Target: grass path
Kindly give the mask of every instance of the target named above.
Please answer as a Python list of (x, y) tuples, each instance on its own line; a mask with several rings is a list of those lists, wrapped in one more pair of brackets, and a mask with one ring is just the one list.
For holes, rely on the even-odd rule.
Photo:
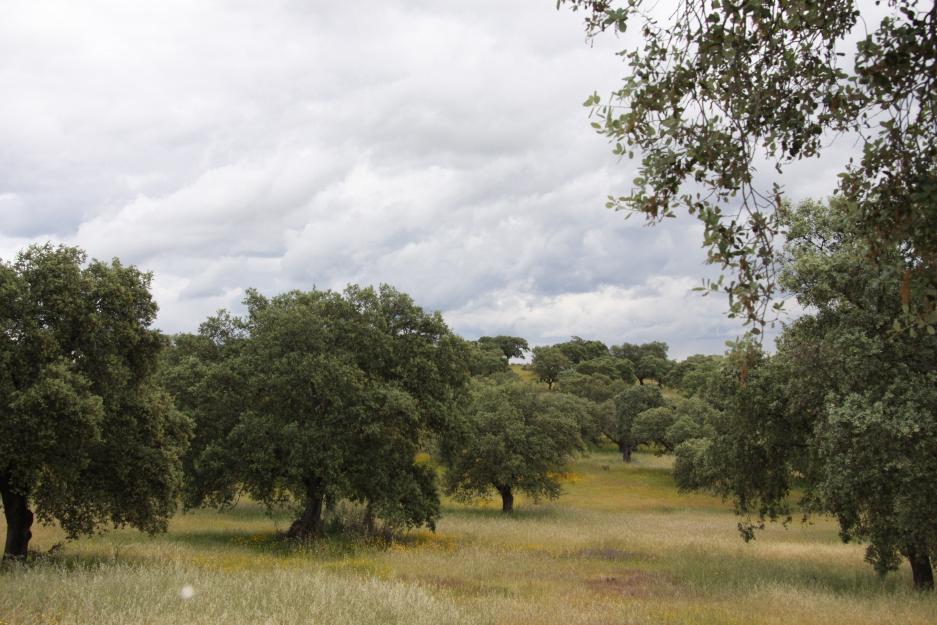
[[(69, 543), (46, 561), (0, 572), (0, 625), (162, 624), (437, 623), (571, 624), (654, 623), (900, 624), (937, 623), (937, 596), (913, 593), (907, 569), (880, 580), (863, 561), (863, 547), (839, 543), (834, 524), (824, 518), (808, 526), (771, 527), (748, 545), (740, 540), (730, 508), (716, 498), (679, 494), (673, 489), (668, 460), (640, 453), (629, 467), (610, 452), (593, 454), (577, 462), (560, 500), (539, 505), (521, 499), (514, 518), (501, 516), (495, 501), (468, 507), (447, 501), (437, 533), (416, 531), (387, 547), (338, 536), (306, 548), (292, 548), (275, 537), (289, 525), (287, 517), (268, 518), (259, 507), (247, 503), (224, 513), (201, 511), (176, 517), (166, 535), (151, 537), (124, 530)], [(33, 546), (44, 551), (63, 539), (55, 528), (38, 528)], [(195, 594), (186, 600), (179, 593), (188, 585)]]

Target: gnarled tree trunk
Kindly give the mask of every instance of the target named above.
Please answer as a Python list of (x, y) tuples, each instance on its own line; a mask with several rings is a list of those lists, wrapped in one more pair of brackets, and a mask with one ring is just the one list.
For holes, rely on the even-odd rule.
[(3, 559), (25, 559), (28, 552), (28, 545), (32, 535), (31, 528), (34, 518), (33, 512), (28, 508), (28, 501), (25, 496), (13, 491), (8, 479), (3, 476), (0, 480), (0, 494), (2, 501), (7, 528)]
[(512, 490), (510, 486), (499, 485), (495, 485), (502, 499), (502, 513), (513, 513), (513, 508), (514, 498)]
[(926, 549), (914, 548), (909, 548), (907, 555), (911, 566), (912, 572), (913, 582), (915, 589), (923, 591), (934, 589), (934, 576), (932, 564)]
[(323, 522), (322, 515), (324, 495), (324, 490), (321, 480), (307, 480), (305, 484), (306, 488), (306, 500), (305, 507), (300, 517), (292, 523), (287, 533), (288, 537), (299, 540), (305, 540), (320, 537), (323, 532)]

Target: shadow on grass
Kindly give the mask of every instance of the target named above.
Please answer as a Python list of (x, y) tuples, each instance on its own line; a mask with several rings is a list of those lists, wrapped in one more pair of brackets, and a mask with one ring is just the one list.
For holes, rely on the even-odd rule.
[(689, 549), (665, 565), (677, 578), (699, 593), (709, 595), (722, 591), (734, 594), (764, 587), (779, 586), (861, 598), (877, 595), (905, 594), (913, 592), (906, 570), (880, 577), (870, 567), (866, 570), (857, 570), (853, 567), (804, 561), (800, 559), (767, 559), (763, 557), (708, 552), (700, 549)]
[(548, 505), (541, 506), (533, 505), (527, 505), (517, 506), (512, 513), (504, 513), (499, 508), (467, 507), (447, 505), (443, 507), (443, 516), (470, 519), (497, 519), (511, 521), (524, 521), (562, 518), (562, 513), (556, 507)]
[(25, 568), (46, 567), (53, 567), (67, 571), (76, 571), (95, 570), (109, 567), (117, 564), (142, 566), (152, 564), (152, 559), (144, 556), (129, 554), (115, 554), (107, 555), (87, 554), (37, 553), (31, 552), (29, 558), (25, 561), (10, 562), (6, 561), (0, 562), (0, 575), (16, 572)]
[(353, 528), (333, 528), (327, 529), (323, 536), (303, 541), (290, 538), (283, 533), (273, 532), (189, 531), (185, 532), (176, 532), (165, 537), (170, 541), (201, 549), (215, 549), (222, 551), (234, 549), (278, 557), (291, 557), (300, 556), (325, 561), (354, 556), (386, 550), (391, 543), (386, 536), (367, 534)]
[(180, 512), (178, 518), (200, 518), (223, 517), (227, 519), (234, 519), (242, 521), (271, 521), (288, 522), (293, 515), (288, 510), (275, 510), (271, 512), (263, 505), (255, 502), (248, 501), (237, 503), (231, 506), (194, 508)]
[(272, 551), (288, 551), (291, 541), (275, 531), (261, 532), (254, 532), (223, 530), (216, 531), (208, 530), (193, 530), (183, 531), (177, 530), (163, 536), (163, 540), (170, 543), (175, 543), (201, 549), (201, 548), (228, 549), (233, 547), (248, 550), (268, 553)]

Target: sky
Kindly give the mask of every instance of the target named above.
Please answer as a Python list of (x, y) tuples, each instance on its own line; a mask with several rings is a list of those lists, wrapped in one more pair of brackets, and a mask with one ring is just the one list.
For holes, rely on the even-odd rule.
[[(7, 0), (0, 26), (0, 186), (0, 259), (8, 260), (29, 243), (49, 241), (79, 246), (96, 259), (117, 258), (153, 273), (153, 293), (161, 309), (156, 326), (167, 332), (191, 331), (221, 307), (237, 311), (248, 286), (270, 295), (292, 289), (340, 289), (349, 284), (392, 284), (427, 309), (441, 311), (452, 329), (466, 338), (500, 334), (524, 336), (533, 345), (554, 344), (575, 335), (613, 343), (664, 340), (679, 359), (693, 353), (719, 353), (743, 328), (725, 315), (726, 301), (720, 294), (704, 298), (691, 290), (716, 271), (705, 266), (700, 224), (688, 216), (654, 227), (603, 208), (606, 195), (625, 193), (638, 165), (613, 156), (605, 139), (592, 132), (583, 100), (594, 91), (610, 93), (627, 69), (614, 53), (624, 42), (609, 36), (586, 43), (580, 14), (556, 9), (554, 0), (389, 0), (348, 3), (296, 0), (58, 2)], [(803, 169), (794, 197), (828, 193), (833, 175)]]

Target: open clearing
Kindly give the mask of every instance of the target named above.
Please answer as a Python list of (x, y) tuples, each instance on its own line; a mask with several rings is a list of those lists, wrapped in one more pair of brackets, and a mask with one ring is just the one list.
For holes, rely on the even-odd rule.
[[(259, 506), (245, 503), (227, 512), (202, 511), (176, 516), (167, 534), (150, 537), (127, 529), (68, 543), (29, 567), (16, 566), (0, 574), (0, 625), (145, 624), (451, 623), (558, 624), (667, 623), (717, 624), (734, 623), (900, 624), (937, 623), (937, 595), (912, 591), (908, 567), (881, 580), (863, 560), (863, 546), (841, 544), (831, 520), (770, 527), (749, 545), (741, 542), (730, 506), (710, 496), (678, 494), (673, 487), (668, 459), (640, 453), (629, 467), (610, 452), (595, 452), (577, 462), (559, 501), (535, 505), (520, 497), (516, 516), (507, 519), (498, 511), (499, 501), (469, 507), (446, 501), (438, 532), (415, 531), (388, 546), (336, 535), (307, 548), (296, 548), (276, 538), (289, 524), (288, 516), (267, 517)], [(32, 546), (45, 552), (64, 539), (58, 530), (39, 526)]]

